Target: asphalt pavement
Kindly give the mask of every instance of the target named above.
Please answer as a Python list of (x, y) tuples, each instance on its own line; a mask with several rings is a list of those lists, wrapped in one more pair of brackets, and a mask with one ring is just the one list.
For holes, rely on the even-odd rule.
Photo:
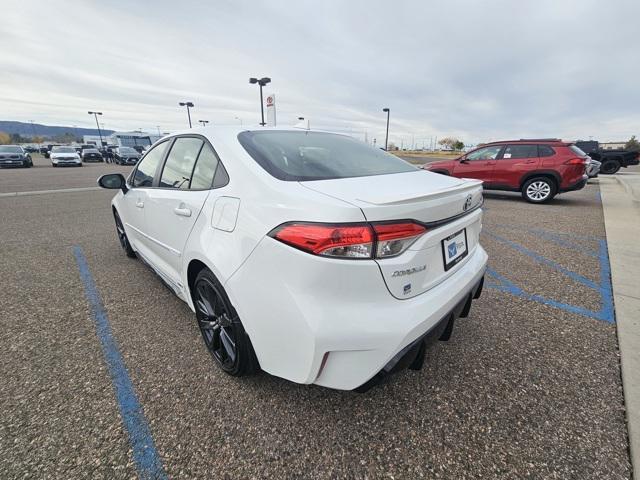
[[(117, 241), (109, 204), (112, 191), (84, 191), (1, 198), (0, 261), (2, 329), (0, 333), (0, 478), (136, 478), (135, 448), (108, 357), (103, 353), (102, 338), (75, 252), (83, 255), (124, 366), (130, 380), (164, 473), (170, 478), (532, 478), (629, 479), (631, 473), (602, 207), (598, 183), (589, 184), (584, 190), (561, 195), (548, 206), (530, 205), (514, 194), (486, 193), (483, 242), (491, 258), (487, 286), (468, 317), (457, 322), (452, 339), (429, 350), (423, 371), (406, 371), (364, 394), (299, 385), (265, 374), (235, 380), (216, 369), (200, 338), (193, 314), (139, 261), (126, 258)], [(129, 169), (109, 164), (47, 172), (44, 165), (30, 170), (0, 170), (0, 192), (89, 187), (102, 172)]]

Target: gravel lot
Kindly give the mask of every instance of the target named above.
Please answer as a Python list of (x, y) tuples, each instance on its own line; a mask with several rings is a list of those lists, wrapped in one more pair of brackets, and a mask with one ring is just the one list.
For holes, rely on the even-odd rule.
[[(170, 478), (514, 478), (629, 479), (630, 469), (615, 327), (607, 313), (606, 260), (597, 252), (605, 238), (598, 184), (589, 184), (584, 190), (559, 196), (550, 206), (526, 205), (518, 195), (486, 193), (483, 242), (490, 255), (489, 285), (467, 319), (458, 321), (451, 341), (434, 345), (421, 372), (404, 372), (364, 395), (298, 385), (264, 374), (242, 379), (229, 378), (214, 368), (187, 305), (176, 299), (140, 261), (127, 259), (119, 248), (109, 207), (111, 192), (97, 191), (0, 198), (2, 217), (0, 266), (2, 319), (0, 334), (0, 412), (0, 478), (131, 478), (137, 476), (129, 445), (72, 251), (74, 244), (82, 247), (166, 471)], [(49, 169), (47, 160), (37, 160), (37, 169), (0, 171), (0, 192), (92, 186), (101, 172), (129, 169), (112, 165), (88, 165), (81, 169)]]

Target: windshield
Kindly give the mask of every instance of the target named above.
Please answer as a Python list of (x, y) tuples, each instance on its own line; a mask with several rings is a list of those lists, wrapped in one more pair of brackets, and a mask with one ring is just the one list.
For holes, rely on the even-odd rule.
[(263, 168), (273, 176), (281, 180), (294, 181), (320, 180), (390, 174), (415, 171), (415, 167), (397, 157), (386, 152), (369, 146), (348, 136), (327, 133), (303, 131), (272, 131), (243, 132), (238, 135), (238, 140), (253, 159)]
[(18, 146), (0, 146), (0, 153), (22, 153), (22, 148)]
[(126, 153), (130, 154), (131, 153), (137, 153), (133, 148), (125, 147), (120, 147), (119, 150), (122, 153)]
[(587, 156), (587, 154), (581, 149), (575, 145), (571, 145), (570, 148), (573, 152), (580, 156)]
[(86, 148), (82, 150), (87, 153), (98, 153), (98, 150), (94, 148)]
[(76, 153), (76, 151), (74, 148), (70, 147), (53, 147), (51, 151), (53, 153)]

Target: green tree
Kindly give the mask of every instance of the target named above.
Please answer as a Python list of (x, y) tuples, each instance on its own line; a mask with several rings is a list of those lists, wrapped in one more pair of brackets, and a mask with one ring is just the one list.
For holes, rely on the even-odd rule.
[(454, 150), (458, 149), (460, 149), (456, 147), (461, 143), (464, 148), (464, 144), (458, 139), (454, 137), (445, 137), (438, 141), (438, 144), (441, 145), (446, 148)]
[(458, 151), (460, 151), (464, 149), (464, 144), (463, 142), (458, 140), (454, 145), (454, 149)]
[(625, 150), (637, 152), (640, 152), (640, 142), (637, 140), (635, 135), (633, 135), (630, 139), (625, 145)]

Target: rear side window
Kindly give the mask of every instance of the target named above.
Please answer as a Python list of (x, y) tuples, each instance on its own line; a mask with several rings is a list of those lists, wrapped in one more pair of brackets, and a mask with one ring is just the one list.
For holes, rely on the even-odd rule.
[(507, 145), (503, 154), (503, 159), (538, 158), (538, 150), (537, 145), (527, 145), (517, 144), (515, 145)]
[(188, 189), (190, 184), (192, 172), (200, 151), (203, 145), (202, 139), (191, 137), (180, 137), (175, 140), (164, 166), (158, 187), (167, 188)]
[(555, 155), (555, 152), (553, 148), (547, 145), (539, 145), (538, 148), (539, 156), (542, 157), (549, 157)]
[(154, 177), (158, 167), (164, 156), (169, 141), (165, 141), (152, 148), (138, 164), (135, 171), (132, 181), (132, 185), (135, 187), (150, 187), (153, 185)]
[(379, 149), (373, 148), (348, 136), (320, 132), (298, 131), (268, 131), (243, 132), (238, 135), (239, 142), (253, 159), (272, 176), (281, 180), (292, 181), (320, 180), (379, 175), (417, 171), (415, 167), (397, 157)]
[(218, 158), (213, 150), (209, 145), (205, 144), (200, 153), (192, 176), (190, 187), (192, 189), (208, 189), (212, 187), (213, 180), (217, 167), (219, 163)]

